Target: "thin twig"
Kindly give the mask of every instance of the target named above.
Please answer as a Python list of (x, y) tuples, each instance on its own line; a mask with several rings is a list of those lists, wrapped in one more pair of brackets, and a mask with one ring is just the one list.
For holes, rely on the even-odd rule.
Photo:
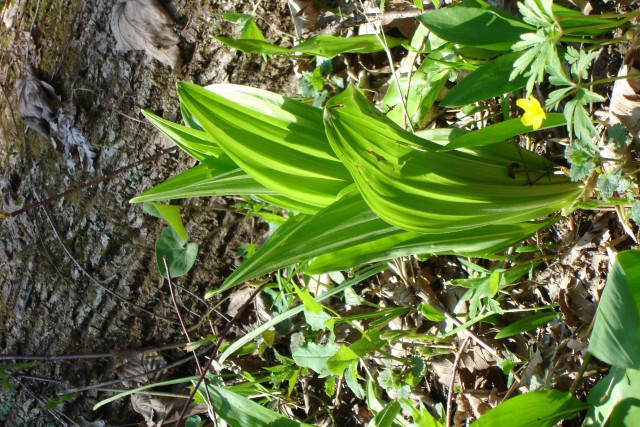
[[(266, 283), (263, 283), (250, 295), (235, 315), (225, 326), (219, 334), (217, 342), (204, 369), (207, 372), (217, 355), (217, 353), (228, 332), (235, 323), (248, 307), (250, 303), (258, 294), (262, 290)], [(186, 415), (189, 406), (198, 390), (198, 389), (204, 378), (202, 375), (194, 386), (189, 398), (185, 404), (180, 414), (180, 416), (176, 425), (180, 425)]]
[[(163, 255), (163, 262), (172, 301), (178, 318), (184, 334), (189, 344), (193, 343), (190, 338), (189, 333), (183, 318), (180, 312), (174, 290), (173, 289), (173, 284), (171, 279), (171, 275), (167, 257)], [(195, 350), (191, 350), (196, 364), (198, 373), (203, 379), (206, 393), (209, 412), (208, 413), (212, 421), (216, 424), (216, 417), (208, 387), (205, 372), (202, 367), (198, 356)]]
[(143, 307), (129, 301), (106, 286), (86, 271), (72, 254), (64, 242), (54, 224), (50, 215), (44, 206), (41, 206), (42, 210), (49, 222), (52, 230), (66, 254), (81, 272), (92, 282), (113, 297), (127, 305), (135, 308), (142, 312), (147, 314), (154, 318), (163, 320), (172, 324), (176, 324), (176, 322), (165, 317), (154, 313), (148, 310)]
[(151, 353), (178, 348), (186, 346), (189, 343), (178, 343), (172, 344), (141, 349), (136, 349), (120, 351), (115, 351), (107, 353), (83, 354), (51, 355), (0, 355), (0, 361), (22, 360), (23, 361), (37, 361), (50, 362), (55, 361), (78, 360), (88, 359), (111, 358), (120, 357), (135, 353), (140, 354)]
[(80, 186), (57, 194), (46, 199), (29, 205), (12, 212), (0, 212), (0, 220), (7, 218), (14, 217), (39, 207), (51, 204), (53, 202), (71, 194), (84, 190), (99, 184), (140, 165), (154, 160), (168, 153), (176, 150), (178, 146), (172, 146), (174, 147), (167, 148), (133, 163), (127, 165), (114, 171), (108, 173), (104, 176), (91, 181)]
[(446, 424), (446, 427), (451, 427), (452, 415), (452, 402), (454, 385), (458, 367), (460, 362), (461, 356), (464, 352), (469, 342), (471, 337), (467, 336), (463, 342), (461, 346), (457, 352), (454, 361), (453, 368), (451, 374), (451, 378), (449, 384), (449, 388), (447, 396)]
[[(171, 364), (138, 374), (127, 377), (86, 386), (64, 390), (63, 394), (91, 390), (95, 390), (102, 387), (106, 387), (126, 381), (130, 381), (138, 378), (147, 377), (152, 374), (168, 370), (192, 361), (192, 357), (190, 354), (189, 356), (179, 360)], [(209, 352), (213, 346), (211, 344), (197, 354), (202, 355)]]
[[(70, 424), (75, 426), (79, 426), (74, 421), (64, 414), (57, 411), (53, 409), (46, 409), (47, 413), (53, 417), (59, 424), (66, 427)], [(35, 400), (36, 400), (41, 407), (44, 407), (47, 403), (43, 398), (16, 377), (10, 376), (11, 380), (19, 385)]]

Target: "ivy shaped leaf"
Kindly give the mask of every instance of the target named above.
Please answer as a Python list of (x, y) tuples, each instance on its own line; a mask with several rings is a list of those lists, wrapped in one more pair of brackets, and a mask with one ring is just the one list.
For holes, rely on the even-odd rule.
[(187, 239), (182, 239), (173, 228), (167, 227), (162, 232), (156, 241), (156, 256), (158, 268), (162, 276), (166, 279), (167, 275), (164, 265), (163, 257), (167, 256), (167, 263), (172, 277), (178, 277), (187, 274), (194, 264), (198, 253), (198, 245), (195, 243), (187, 243)]

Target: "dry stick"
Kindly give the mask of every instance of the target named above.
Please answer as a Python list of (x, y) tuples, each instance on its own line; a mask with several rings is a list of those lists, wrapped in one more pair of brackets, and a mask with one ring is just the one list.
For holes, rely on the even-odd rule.
[(147, 314), (154, 318), (160, 319), (172, 324), (176, 324), (176, 322), (165, 317), (154, 313), (148, 310), (143, 307), (129, 301), (109, 288), (91, 275), (83, 268), (67, 247), (54, 224), (50, 215), (44, 206), (41, 206), (44, 213), (49, 222), (53, 232), (67, 255), (80, 271), (94, 283), (94, 284), (102, 289), (110, 295), (127, 305), (135, 308), (142, 312)]
[[(188, 330), (179, 309), (177, 301), (173, 288), (173, 284), (171, 278), (170, 267), (169, 269), (167, 256), (163, 256), (163, 262), (172, 301), (178, 318), (184, 334), (189, 344), (193, 343), (190, 338)], [(209, 416), (216, 425), (216, 423), (215, 410), (214, 412), (211, 398), (207, 384), (205, 373), (202, 368), (199, 358), (195, 350), (191, 350), (196, 363), (199, 375), (203, 377), (203, 381), (210, 410)]]
[[(219, 334), (219, 337), (208, 361), (204, 368), (205, 372), (208, 371), (227, 333), (238, 319), (248, 307), (250, 303), (263, 288), (266, 284), (265, 282), (254, 291), (240, 308), (236, 314), (225, 326)], [(181, 412), (180, 416), (176, 424), (178, 427), (183, 420), (190, 405), (198, 389), (204, 378), (202, 375), (195, 385), (190, 395)]]
[(14, 217), (42, 206), (50, 204), (55, 201), (76, 192), (81, 191), (99, 184), (140, 165), (154, 160), (170, 152), (175, 151), (178, 147), (174, 146), (160, 151), (152, 155), (118, 169), (109, 173), (102, 177), (86, 183), (79, 187), (71, 189), (55, 195), (44, 200), (24, 207), (16, 211), (10, 212), (0, 212), (0, 220), (11, 217)]
[[(64, 390), (64, 394), (85, 391), (90, 390), (94, 390), (116, 384), (148, 376), (152, 374), (165, 371), (192, 361), (192, 356), (188, 356), (171, 364), (158, 368), (135, 375), (92, 385)], [(214, 346), (211, 344), (197, 354), (202, 355), (206, 353)]]
[(189, 343), (178, 343), (176, 344), (168, 344), (166, 345), (140, 349), (117, 351), (106, 353), (84, 354), (56, 355), (52, 355), (48, 356), (44, 355), (0, 355), (0, 361), (22, 360), (25, 361), (42, 361), (46, 362), (71, 360), (88, 359), (110, 358), (121, 357), (131, 354), (140, 354), (151, 353), (178, 348), (186, 346)]
[(446, 427), (451, 427), (453, 390), (455, 382), (455, 378), (462, 354), (465, 350), (471, 337), (467, 336), (463, 342), (460, 348), (456, 354), (450, 380), (448, 393), (447, 396), (446, 424)]
[[(59, 413), (54, 409), (47, 409), (46, 411), (61, 425), (66, 427), (70, 423), (75, 426), (79, 425), (63, 413)], [(43, 407), (48, 403), (39, 395), (17, 378), (12, 376), (11, 375), (11, 380), (15, 382), (19, 385), (35, 400)], [(66, 421), (62, 419), (65, 417)]]
[(372, 19), (381, 21), (384, 25), (397, 19), (415, 18), (416, 17), (430, 11), (431, 10), (426, 10), (412, 9), (414, 10), (400, 11), (390, 11), (383, 14), (375, 13), (369, 14), (365, 13), (345, 20), (336, 25), (329, 24), (321, 30), (309, 34), (309, 36), (313, 36), (321, 34), (334, 34), (341, 30), (360, 25), (368, 22)]

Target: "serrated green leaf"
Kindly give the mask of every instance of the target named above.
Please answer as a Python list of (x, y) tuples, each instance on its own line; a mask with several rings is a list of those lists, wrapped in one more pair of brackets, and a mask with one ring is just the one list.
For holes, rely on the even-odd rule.
[(314, 343), (306, 343), (296, 349), (291, 355), (298, 366), (311, 369), (322, 376), (327, 376), (331, 375), (331, 371), (327, 366), (327, 361), (339, 351), (332, 343), (329, 343), (322, 345)]

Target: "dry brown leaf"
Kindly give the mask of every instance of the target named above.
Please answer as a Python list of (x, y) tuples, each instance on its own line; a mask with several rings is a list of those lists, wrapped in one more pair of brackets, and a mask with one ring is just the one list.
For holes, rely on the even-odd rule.
[(32, 68), (28, 67), (24, 76), (18, 79), (16, 87), (18, 95), (18, 108), (20, 116), (27, 126), (46, 137), (55, 136), (57, 129), (56, 120), (58, 108), (61, 99), (55, 92), (54, 88), (49, 84), (38, 79), (35, 74)]
[(174, 24), (173, 20), (158, 2), (157, 0), (128, 0), (123, 2), (116, 3), (112, 10), (110, 26), (116, 40), (116, 50), (122, 51), (137, 50), (144, 50), (148, 55), (173, 68), (177, 67), (182, 60), (178, 46), (179, 38), (173, 30)]
[[(620, 122), (636, 140), (640, 129), (640, 78), (627, 79), (617, 80), (614, 85), (611, 97), (610, 107), (610, 124), (614, 125)], [(636, 35), (629, 50), (625, 56), (624, 62), (618, 74), (619, 77), (640, 73), (640, 36)]]

